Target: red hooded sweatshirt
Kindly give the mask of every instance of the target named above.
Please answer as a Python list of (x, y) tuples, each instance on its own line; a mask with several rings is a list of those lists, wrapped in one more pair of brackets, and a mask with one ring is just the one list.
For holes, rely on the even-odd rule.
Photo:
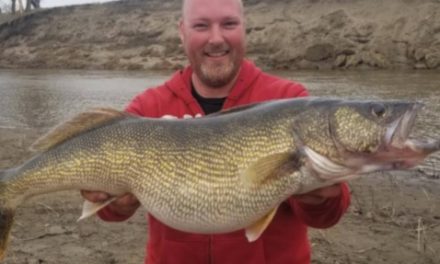
[[(272, 222), (257, 241), (251, 243), (247, 241), (243, 230), (225, 234), (207, 235), (185, 233), (166, 226), (152, 216), (148, 214), (148, 237), (146, 263), (151, 264), (270, 264), (284, 264), (288, 263), (303, 264), (310, 264), (311, 251), (307, 233), (307, 227), (326, 228), (336, 224), (349, 206), (350, 196), (347, 186), (342, 183), (342, 194), (338, 197), (329, 199), (320, 205), (309, 205), (303, 204), (291, 198), (281, 204)], [(160, 86), (146, 90), (134, 98), (126, 110), (131, 113), (142, 116), (151, 117), (161, 117), (165, 115), (170, 115), (181, 117), (186, 114), (194, 116), (198, 114), (205, 114), (191, 92), (191, 66), (183, 70), (175, 73), (170, 80)], [(236, 84), (227, 97), (223, 105), (223, 109), (241, 105), (273, 99), (304, 96), (309, 95), (304, 87), (300, 84), (273, 76), (263, 72), (252, 63), (244, 60)], [(129, 217), (118, 215), (104, 207), (98, 214), (105, 221), (123, 221)]]

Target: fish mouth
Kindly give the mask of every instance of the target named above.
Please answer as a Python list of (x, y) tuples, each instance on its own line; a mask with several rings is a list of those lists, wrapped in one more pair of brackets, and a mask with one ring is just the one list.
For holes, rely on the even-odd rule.
[(399, 118), (390, 125), (389, 126), (386, 131), (384, 140), (385, 146), (390, 147), (401, 148), (405, 146), (405, 143), (408, 139), (415, 122), (416, 117), (418, 112), (423, 106), (423, 105), (419, 103), (415, 103), (412, 108), (408, 110)]
[(407, 169), (415, 166), (422, 162), (425, 157), (434, 152), (440, 150), (440, 140), (426, 139), (426, 140), (410, 138), (411, 131), (414, 126), (416, 118), (418, 112), (424, 105), (420, 103), (416, 103), (398, 119), (388, 126), (384, 138), (384, 149), (378, 152), (375, 158), (376, 161), (381, 160), (384, 162), (384, 169)]

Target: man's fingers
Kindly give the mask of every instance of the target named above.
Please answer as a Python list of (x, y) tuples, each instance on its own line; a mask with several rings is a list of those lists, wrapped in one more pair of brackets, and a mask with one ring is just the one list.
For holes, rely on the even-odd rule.
[(308, 204), (320, 204), (326, 200), (326, 198), (324, 198), (321, 196), (306, 194), (302, 195), (300, 195), (296, 197), (297, 200), (303, 203)]
[(108, 193), (96, 191), (81, 190), (81, 194), (83, 197), (84, 198), (89, 201), (95, 203), (103, 202), (107, 200), (111, 197)]
[(323, 202), (327, 199), (336, 197), (340, 195), (342, 191), (341, 184), (337, 184), (325, 187), (303, 194), (294, 196), (298, 201), (309, 204), (319, 204)]
[(133, 206), (138, 204), (139, 202), (137, 198), (132, 194), (130, 193), (126, 193), (128, 194), (125, 194), (113, 202), (114, 205), (119, 206)]
[(140, 205), (140, 203), (137, 198), (133, 195), (129, 193), (125, 194), (108, 205), (108, 206), (112, 211), (116, 212), (121, 215), (132, 215), (137, 209)]
[(339, 196), (341, 193), (341, 188), (340, 184), (335, 184), (337, 185), (334, 185), (322, 188), (310, 193), (311, 194), (325, 198), (331, 198)]

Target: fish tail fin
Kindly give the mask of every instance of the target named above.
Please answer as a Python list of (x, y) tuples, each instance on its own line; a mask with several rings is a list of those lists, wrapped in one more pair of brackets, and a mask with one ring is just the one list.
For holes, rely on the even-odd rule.
[(0, 207), (0, 261), (4, 258), (7, 246), (9, 241), (10, 231), (12, 227), (13, 222), (15, 213), (15, 211), (16, 210), (5, 207)]
[(15, 212), (15, 208), (11, 208), (7, 203), (6, 184), (6, 179), (8, 174), (8, 170), (0, 171), (0, 262), (4, 258), (6, 250), (9, 240), (10, 233), (14, 218)]

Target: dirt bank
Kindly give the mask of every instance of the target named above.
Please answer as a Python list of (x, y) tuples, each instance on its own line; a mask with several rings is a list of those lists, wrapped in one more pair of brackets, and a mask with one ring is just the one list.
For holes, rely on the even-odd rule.
[[(282, 0), (245, 0), (248, 22), (246, 28), (249, 42), (248, 55), (262, 67), (276, 69), (384, 68), (440, 69), (440, 0), (373, 0), (369, 1), (353, 0), (298, 0), (294, 1)], [(176, 26), (179, 16), (179, 0), (158, 1), (129, 0), (121, 2), (47, 9), (14, 19), (0, 25), (0, 68), (62, 68), (85, 69), (126, 69), (130, 70), (153, 69), (177, 69), (186, 63), (177, 33)]]

